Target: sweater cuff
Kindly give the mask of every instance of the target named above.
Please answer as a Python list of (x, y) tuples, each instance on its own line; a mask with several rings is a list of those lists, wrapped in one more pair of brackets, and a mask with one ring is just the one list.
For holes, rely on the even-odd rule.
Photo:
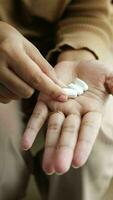
[(70, 33), (65, 33), (65, 31), (58, 35), (57, 41), (56, 43), (56, 47), (49, 52), (47, 56), (47, 59), (53, 63), (54, 60), (55, 62), (58, 56), (61, 52), (65, 51), (65, 49), (69, 48), (77, 50), (82, 49), (86, 49), (92, 53), (95, 57), (96, 59), (103, 60), (105, 55), (109, 57), (110, 57), (110, 43), (107, 37), (102, 32), (98, 30), (98, 31), (94, 29), (93, 31), (93, 27), (91, 27), (87, 25), (87, 31), (86, 29), (86, 25), (84, 28), (82, 24), (82, 27), (76, 27), (76, 30), (74, 30), (70, 28)]

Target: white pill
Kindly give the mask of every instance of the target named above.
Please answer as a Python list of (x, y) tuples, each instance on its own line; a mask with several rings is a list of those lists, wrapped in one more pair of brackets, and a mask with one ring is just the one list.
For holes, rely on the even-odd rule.
[(77, 97), (77, 91), (71, 88), (65, 87), (67, 88), (63, 88), (64, 92), (71, 98), (73, 98)]
[(88, 85), (82, 80), (78, 78), (76, 78), (74, 82), (74, 84), (76, 84), (80, 85), (83, 89), (85, 91), (89, 90), (88, 89)]
[(83, 94), (83, 92), (84, 92), (82, 87), (80, 85), (71, 83), (72, 84), (70, 84), (67, 86), (75, 90), (76, 90), (78, 96), (79, 95)]

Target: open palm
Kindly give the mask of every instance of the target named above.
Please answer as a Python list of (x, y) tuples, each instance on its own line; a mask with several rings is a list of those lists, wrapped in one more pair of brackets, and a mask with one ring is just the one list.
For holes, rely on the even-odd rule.
[(88, 84), (89, 89), (83, 95), (79, 96), (74, 99), (70, 99), (64, 103), (53, 100), (48, 96), (41, 93), (38, 99), (37, 103), (24, 134), (23, 141), (23, 146), (27, 149), (31, 147), (34, 141), (36, 136), (43, 124), (47, 119), (49, 113), (48, 126), (46, 136), (44, 156), (43, 161), (43, 169), (48, 173), (53, 173), (55, 172), (60, 173), (64, 173), (69, 170), (70, 166), (78, 167), (83, 165), (87, 160), (89, 156), (93, 146), (101, 125), (103, 110), (108, 94), (105, 84), (106, 80), (109, 75), (111, 70), (108, 66), (104, 65), (97, 61), (81, 62), (66, 62), (68, 61), (59, 63), (55, 66), (55, 70), (59, 79), (66, 84), (68, 84), (78, 77), (83, 80)]

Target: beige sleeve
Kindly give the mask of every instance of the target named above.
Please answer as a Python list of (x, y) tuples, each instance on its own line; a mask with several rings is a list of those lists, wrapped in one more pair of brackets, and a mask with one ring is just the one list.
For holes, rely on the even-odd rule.
[(69, 5), (65, 11), (64, 15), (58, 24), (57, 34), (56, 39), (56, 48), (50, 52), (50, 55), (55, 55), (53, 54), (63, 51), (67, 46), (67, 48), (80, 49), (87, 49), (93, 53), (97, 59), (102, 59), (106, 52), (106, 50), (108, 54), (108, 49), (110, 49), (113, 32), (112, 26), (111, 25), (111, 21), (112, 5), (110, 0), (73, 0), (71, 4)]

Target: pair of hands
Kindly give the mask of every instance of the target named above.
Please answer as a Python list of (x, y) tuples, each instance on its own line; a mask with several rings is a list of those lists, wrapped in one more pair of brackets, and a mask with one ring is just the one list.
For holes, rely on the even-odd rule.
[(34, 90), (34, 89), (42, 91), (47, 94), (54, 98), (58, 99), (60, 101), (65, 101), (67, 98), (64, 93), (61, 87), (63, 85), (62, 84), (57, 78), (53, 68), (40, 53), (37, 48), (21, 35), (16, 29), (9, 25), (3, 22), (0, 22), (0, 102), (4, 103), (8, 103), (10, 100), (17, 99), (28, 98), (33, 94)]
[(55, 173), (62, 174), (68, 171), (71, 166), (75, 167), (79, 167), (83, 165), (87, 160), (90, 154), (99, 131), (101, 124), (102, 117), (104, 110), (105, 103), (109, 95), (109, 91), (113, 94), (112, 79), (112, 74), (111, 76), (112, 66), (110, 70), (110, 65), (99, 63), (101, 62), (93, 60), (91, 61), (85, 61), (81, 62), (71, 61), (59, 62), (55, 67), (55, 71), (58, 77), (64, 84), (68, 84), (78, 77), (83, 80), (88, 84), (89, 88), (83, 95), (79, 96), (74, 99), (70, 99), (66, 102), (60, 102), (53, 100), (50, 96), (40, 93), (38, 100), (23, 136), (22, 145), (23, 149), (30, 149), (40, 129), (46, 120), (48, 119), (48, 125), (46, 134), (44, 155), (43, 158), (43, 168), (46, 173), (51, 174)]
[[(101, 124), (102, 112), (104, 104), (108, 96), (108, 93), (105, 87), (106, 84), (111, 93), (113, 93), (113, 83), (112, 79), (109, 75), (112, 70), (110, 70), (110, 66), (104, 66), (96, 61), (90, 62), (62, 62), (55, 66), (55, 71), (47, 61), (43, 57), (38, 50), (15, 29), (11, 26), (3, 22), (0, 22), (0, 95), (0, 102), (6, 103), (14, 99), (28, 98), (32, 95), (35, 89), (42, 91), (39, 97), (35, 108), (24, 134), (23, 141), (23, 148), (28, 149), (32, 146), (37, 134), (49, 115), (48, 129), (47, 130), (43, 163), (43, 169), (48, 173), (62, 173), (67, 172), (71, 165), (77, 167), (83, 165), (87, 160), (93, 146)], [(66, 84), (72, 82), (75, 77), (78, 77), (86, 81), (89, 86), (89, 90), (81, 96), (80, 96), (75, 99), (69, 99), (67, 102), (63, 103), (53, 100), (53, 98), (60, 101), (64, 101), (68, 98), (64, 94), (62, 88), (62, 82)], [(57, 73), (58, 79), (56, 76)]]

